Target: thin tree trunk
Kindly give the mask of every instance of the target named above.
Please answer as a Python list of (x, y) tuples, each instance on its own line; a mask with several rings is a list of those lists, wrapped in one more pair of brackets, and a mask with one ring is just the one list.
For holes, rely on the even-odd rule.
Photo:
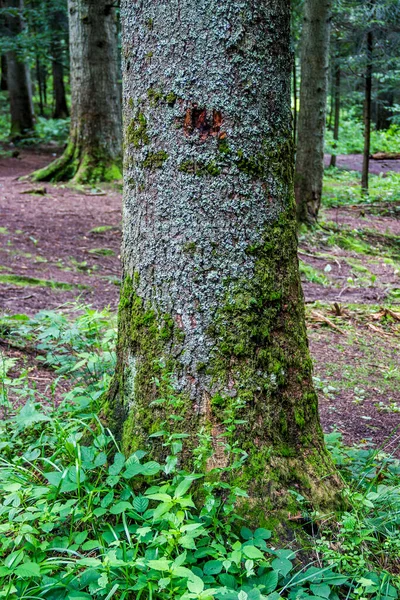
[[(318, 415), (317, 397), (313, 387), (297, 255), (296, 222), (293, 188), (293, 146), (291, 100), (290, 6), (286, 0), (266, 0), (260, 4), (249, 0), (204, 0), (200, 4), (191, 0), (149, 1), (138, 3), (122, 0), (125, 149), (123, 232), (123, 283), (120, 308), (117, 370), (103, 411), (126, 453), (147, 446), (155, 459), (163, 459), (169, 451), (156, 436), (149, 445), (149, 435), (171, 426), (171, 432), (188, 434), (180, 465), (192, 465), (190, 447), (198, 446), (200, 431), (209, 432), (214, 456), (198, 448), (209, 468), (226, 466), (236, 459), (223, 444), (228, 412), (236, 419), (234, 443), (249, 455), (235, 482), (248, 489), (251, 498), (245, 508), (250, 519), (292, 504), (289, 488), (294, 488), (320, 506), (336, 505), (338, 484), (325, 448)], [(159, 397), (170, 400), (153, 404)]]
[(71, 127), (68, 145), (63, 155), (49, 166), (34, 173), (33, 180), (51, 180), (72, 179), (76, 182), (85, 183), (92, 183), (96, 181), (112, 181), (121, 177), (120, 165), (121, 149), (121, 106), (118, 85), (116, 25), (115, 5), (109, 0), (68, 0), (69, 18), (71, 75)]
[[(7, 79), (9, 94), (11, 122), (11, 138), (17, 139), (31, 132), (34, 126), (33, 109), (31, 90), (30, 78), (28, 70), (22, 59), (18, 56), (17, 52), (13, 50), (6, 53)], [(5, 29), (5, 34), (9, 36), (14, 37), (21, 33), (24, 25), (22, 18), (23, 3), (22, 0), (2, 0), (1, 7), (8, 8), (18, 9), (18, 14), (12, 14), (6, 13), (4, 17)]]
[(324, 163), (324, 134), (325, 130), (328, 77), (331, 0), (305, 0), (304, 9), (304, 20), (301, 45), (301, 68), (300, 105), (298, 121), (298, 138), (296, 158), (295, 190), (299, 221), (310, 225), (316, 222), (321, 201)]
[[(335, 67), (335, 77), (334, 108), (334, 122), (333, 139), (337, 142), (339, 139), (340, 110), (340, 97), (341, 75), (341, 71), (339, 59), (337, 57)], [(330, 166), (336, 167), (336, 154), (331, 154)], [(336, 150), (336, 144), (335, 142), (334, 147)]]
[(363, 155), (362, 178), (361, 185), (363, 192), (367, 193), (369, 184), (369, 170), (370, 148), (371, 120), (372, 92), (372, 64), (373, 42), (373, 34), (370, 30), (367, 34), (367, 61), (365, 81), (364, 119), (364, 146)]
[(39, 112), (40, 116), (44, 117), (44, 106), (43, 91), (42, 72), (41, 65), (39, 59), (39, 58), (36, 54), (36, 77), (38, 85), (39, 99)]
[(7, 91), (8, 87), (7, 82), (7, 66), (6, 55), (2, 53), (1, 58), (1, 69), (0, 90), (3, 91)]
[(296, 62), (296, 58), (294, 54), (293, 59), (293, 92), (294, 100), (293, 123), (293, 136), (295, 145), (296, 145), (297, 131), (297, 83)]

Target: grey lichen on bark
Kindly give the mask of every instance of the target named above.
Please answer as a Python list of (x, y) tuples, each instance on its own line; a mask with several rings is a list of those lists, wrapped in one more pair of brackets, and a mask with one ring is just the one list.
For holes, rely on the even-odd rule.
[(117, 26), (115, 6), (111, 0), (68, 0), (71, 85), (71, 124), (68, 144), (62, 156), (48, 166), (35, 172), (32, 176), (34, 180), (50, 180), (55, 181), (72, 179), (75, 183), (91, 183), (99, 181), (112, 181), (121, 178), (121, 141), (122, 133), (120, 92), (118, 82), (118, 59)]
[[(291, 58), (288, 2), (273, 0), (261, 3), (213, 0), (161, 2), (150, 0), (141, 5), (122, 2), (125, 157), (123, 219), (123, 289), (121, 295), (117, 371), (102, 412), (128, 451), (149, 443), (149, 437), (168, 416), (168, 409), (150, 403), (163, 393), (153, 382), (167, 374), (181, 400), (179, 429), (190, 434), (189, 444), (196, 446), (198, 429), (203, 426), (209, 431), (217, 448), (224, 408), (236, 405), (242, 423), (237, 432), (237, 441), (249, 457), (237, 480), (251, 491), (248, 509), (266, 514), (274, 505), (287, 507), (290, 503), (289, 486), (303, 491), (319, 505), (335, 505), (337, 482), (323, 443), (312, 379), (305, 326), (303, 298), (299, 279), (293, 182), (293, 149), (290, 102)], [(160, 458), (165, 451), (161, 444), (151, 443), (152, 456)]]
[(330, 32), (331, 14), (331, 0), (304, 0), (304, 15), (301, 42), (301, 69), (300, 106), (298, 118), (298, 135), (296, 155), (295, 184), (295, 190), (298, 218), (301, 223), (313, 224), (316, 222), (321, 202), (324, 162), (324, 139), (326, 116), (326, 105), (328, 82)]

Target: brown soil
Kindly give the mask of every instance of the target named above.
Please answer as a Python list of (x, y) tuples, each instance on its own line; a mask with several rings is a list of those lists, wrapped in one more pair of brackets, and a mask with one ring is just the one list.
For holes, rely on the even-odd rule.
[[(369, 168), (370, 173), (379, 175), (380, 173), (384, 174), (390, 172), (400, 172), (400, 160), (380, 160), (370, 159)], [(362, 171), (363, 158), (363, 154), (350, 154), (348, 155), (341, 155), (337, 156), (336, 165), (337, 167), (353, 171)], [(324, 160), (326, 166), (330, 165), (330, 155), (325, 155)]]
[[(325, 211), (324, 220), (333, 222), (338, 229), (376, 230), (378, 239), (367, 238), (377, 252), (367, 255), (344, 249), (329, 243), (329, 233), (322, 230), (301, 242), (299, 259), (327, 278), (324, 285), (304, 279), (303, 284), (309, 312), (309, 329), (310, 345), (315, 364), (316, 383), (319, 390), (321, 416), (324, 428), (328, 431), (335, 427), (342, 431), (347, 442), (357, 442), (368, 439), (381, 446), (390, 437), (388, 449), (396, 451), (397, 438), (391, 434), (400, 423), (396, 406), (400, 404), (400, 361), (398, 347), (400, 324), (379, 316), (379, 304), (391, 305), (397, 311), (393, 290), (400, 288), (399, 260), (385, 260), (380, 234), (400, 235), (400, 224), (395, 218), (370, 215), (365, 219), (360, 206), (355, 209), (344, 208)], [(101, 308), (108, 306), (116, 310), (119, 295), (121, 196), (115, 189), (107, 189), (105, 195), (96, 195), (90, 190), (76, 190), (65, 185), (33, 184), (18, 178), (48, 163), (55, 149), (23, 150), (18, 157), (0, 160), (0, 314), (24, 313), (31, 315), (41, 309), (53, 309), (75, 300)], [(25, 367), (43, 398), (49, 398), (49, 387), (55, 375), (36, 361), (35, 355), (11, 348), (2, 340), (0, 351), (17, 360), (13, 373), (17, 376)], [(17, 275), (72, 285), (71, 289), (1, 283), (3, 275)], [(345, 158), (347, 168), (358, 168), (359, 156)], [(330, 305), (335, 302), (341, 305), (342, 316), (332, 316)], [(63, 381), (54, 395), (57, 402), (69, 386)], [(328, 322), (313, 319), (314, 308), (328, 318)], [(400, 171), (400, 161), (390, 161), (390, 167)], [(42, 196), (31, 191), (43, 187), (47, 190)], [(105, 226), (109, 229), (95, 233), (93, 229)], [(357, 308), (370, 305), (365, 314)]]

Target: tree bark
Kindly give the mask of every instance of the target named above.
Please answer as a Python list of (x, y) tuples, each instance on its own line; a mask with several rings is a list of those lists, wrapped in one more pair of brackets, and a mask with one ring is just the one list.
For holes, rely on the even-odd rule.
[(367, 34), (367, 62), (365, 80), (364, 118), (364, 144), (363, 155), (362, 178), (361, 185), (363, 192), (368, 192), (369, 182), (369, 171), (370, 149), (371, 119), (372, 95), (372, 64), (373, 42), (373, 34), (371, 30)]
[(321, 201), (324, 162), (324, 136), (326, 120), (326, 104), (327, 98), (331, 4), (331, 0), (305, 0), (304, 7), (304, 18), (301, 45), (301, 65), (300, 106), (298, 120), (298, 138), (296, 158), (295, 185), (295, 190), (298, 218), (299, 222), (310, 224), (316, 223)]
[[(333, 138), (335, 142), (339, 140), (340, 109), (340, 97), (341, 75), (341, 71), (339, 59), (337, 57), (335, 67), (335, 76), (334, 99), (334, 121)], [(336, 154), (331, 154), (330, 166), (336, 167)], [(336, 148), (336, 144), (334, 144), (334, 148)]]
[(68, 0), (69, 22), (71, 74), (71, 125), (69, 142), (63, 155), (47, 167), (32, 174), (34, 180), (60, 180), (71, 179), (78, 183), (93, 183), (97, 181), (112, 181), (121, 177), (120, 167), (121, 145), (121, 106), (118, 85), (116, 25), (115, 6), (111, 0)]
[[(11, 128), (10, 133), (12, 139), (17, 139), (31, 133), (33, 129), (34, 125), (33, 109), (30, 78), (28, 69), (23, 60), (18, 54), (15, 49), (6, 53), (7, 84), (9, 92), (10, 111), (11, 119)], [(14, 14), (6, 13), (4, 17), (5, 35), (15, 37), (22, 32), (24, 26), (22, 16), (23, 4), (23, 0), (2, 0), (1, 6), (4, 8), (18, 9), (18, 14)]]
[(7, 91), (8, 88), (7, 83), (7, 65), (6, 58), (5, 54), (1, 54), (1, 69), (0, 90), (3, 91)]
[(296, 61), (296, 57), (294, 54), (293, 59), (293, 93), (294, 99), (293, 122), (293, 133), (294, 143), (296, 147), (297, 135), (297, 82)]
[[(334, 506), (338, 499), (338, 483), (324, 445), (312, 379), (297, 255), (296, 220), (293, 187), (293, 139), (291, 123), (291, 96), (290, 8), (286, 0), (244, 1), (148, 0), (143, 4), (122, 1), (123, 32), (124, 132), (123, 286), (121, 294), (117, 370), (102, 413), (127, 452), (147, 446), (154, 458), (162, 459), (168, 451), (155, 437), (150, 445), (149, 436), (173, 423), (172, 431), (189, 434), (180, 464), (191, 466), (190, 448), (198, 446), (200, 432), (209, 433), (214, 454), (207, 459), (208, 468), (226, 466), (233, 458), (223, 447), (227, 412), (238, 420), (233, 442), (249, 456), (234, 481), (249, 490), (250, 499), (243, 510), (260, 522), (269, 511), (291, 507), (290, 487), (296, 489), (319, 506)], [(152, 405), (159, 398), (170, 398), (173, 387), (173, 400)]]
[(69, 116), (69, 112), (67, 104), (64, 80), (64, 57), (62, 41), (64, 26), (64, 13), (57, 10), (52, 13), (51, 18), (52, 29), (54, 33), (51, 40), (52, 67), (53, 83), (54, 105), (53, 118), (58, 119), (63, 119)]

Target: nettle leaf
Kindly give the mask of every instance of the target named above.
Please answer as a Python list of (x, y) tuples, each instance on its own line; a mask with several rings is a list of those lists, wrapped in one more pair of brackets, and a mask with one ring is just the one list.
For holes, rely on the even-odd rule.
[(107, 462), (107, 457), (106, 453), (102, 452), (99, 452), (96, 456), (94, 460), (94, 465), (95, 467), (99, 467), (104, 466)]
[(15, 568), (14, 573), (16, 575), (23, 578), (38, 577), (40, 576), (40, 567), (37, 563), (29, 562), (21, 564)]
[(261, 539), (266, 540), (271, 538), (272, 532), (269, 530), (262, 528), (258, 528), (254, 533), (254, 538), (257, 539)]
[(248, 540), (252, 539), (253, 537), (253, 533), (250, 529), (246, 527), (242, 527), (240, 531), (240, 534), (243, 539)]
[(156, 560), (149, 560), (147, 563), (150, 568), (159, 571), (169, 571), (172, 561), (165, 559), (160, 559)]
[(111, 476), (118, 475), (122, 469), (125, 464), (125, 456), (121, 453), (116, 453), (115, 457), (114, 458), (114, 463), (110, 466), (108, 471)]
[(149, 504), (149, 500), (147, 497), (141, 496), (136, 496), (133, 501), (133, 506), (136, 512), (140, 513), (144, 513), (146, 511)]
[(202, 593), (204, 589), (204, 584), (203, 580), (199, 577), (195, 575), (193, 575), (193, 577), (189, 580), (188, 578), (187, 586), (190, 592), (194, 593), (198, 595)]
[(114, 498), (114, 491), (112, 490), (106, 494), (101, 501), (100, 505), (101, 505), (102, 508), (106, 508), (113, 502)]
[(311, 590), (315, 596), (321, 596), (319, 597), (329, 598), (331, 591), (331, 589), (329, 585), (325, 584), (311, 584), (310, 587)]
[(269, 594), (275, 590), (278, 584), (279, 576), (277, 571), (271, 571), (268, 573), (263, 575), (257, 579), (257, 584), (263, 586), (263, 593)]
[(251, 559), (260, 559), (265, 558), (263, 554), (257, 547), (248, 545), (250, 546), (243, 546), (243, 554), (247, 557)]
[(285, 576), (290, 572), (293, 567), (292, 563), (288, 560), (283, 558), (277, 558), (272, 561), (271, 565), (273, 569), (281, 572), (283, 576)]
[(145, 463), (142, 468), (142, 474), (145, 476), (151, 476), (155, 475), (159, 473), (161, 469), (161, 465), (158, 463), (154, 461), (150, 461), (146, 463)]
[(29, 400), (14, 418), (15, 422), (23, 429), (32, 425), (39, 422), (48, 422), (52, 420), (46, 415), (38, 411), (34, 405)]
[(116, 515), (120, 514), (125, 511), (133, 508), (132, 504), (130, 502), (122, 501), (116, 504), (112, 506), (111, 505), (110, 512), (111, 514)]
[(134, 477), (142, 473), (142, 465), (139, 463), (131, 463), (126, 469), (122, 475), (125, 479), (129, 479)]
[(222, 571), (223, 567), (223, 565), (221, 561), (217, 560), (211, 560), (206, 563), (205, 564), (203, 568), (204, 574), (209, 575), (213, 575), (218, 574)]
[(222, 585), (223, 585), (229, 589), (236, 589), (237, 585), (237, 582), (235, 577), (234, 576), (227, 573), (226, 573), (219, 575), (219, 579)]

